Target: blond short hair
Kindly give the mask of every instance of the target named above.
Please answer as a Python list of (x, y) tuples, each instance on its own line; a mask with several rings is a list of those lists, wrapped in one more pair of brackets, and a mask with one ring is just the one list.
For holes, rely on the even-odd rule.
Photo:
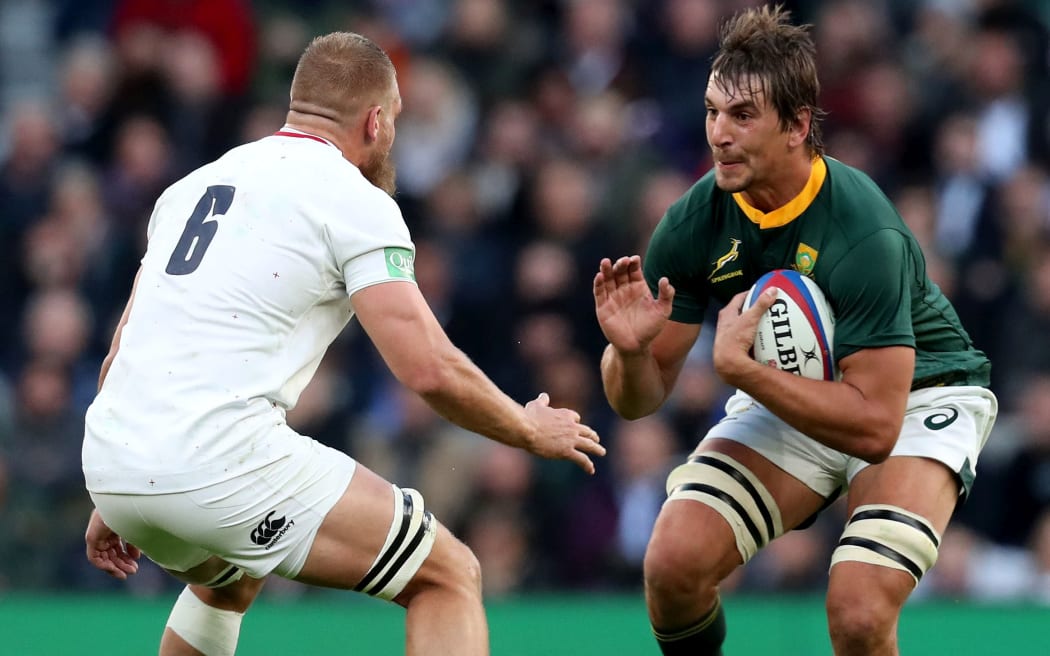
[(363, 108), (387, 103), (394, 83), (395, 69), (387, 53), (373, 41), (359, 34), (348, 32), (335, 32), (314, 38), (300, 57), (291, 85), (290, 96), (290, 109), (297, 112), (322, 116), (341, 123)]

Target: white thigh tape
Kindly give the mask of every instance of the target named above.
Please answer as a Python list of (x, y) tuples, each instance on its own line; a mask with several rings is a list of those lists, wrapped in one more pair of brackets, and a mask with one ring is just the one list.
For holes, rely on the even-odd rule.
[(691, 499), (707, 505), (723, 516), (734, 532), (738, 549), (745, 564), (758, 550), (783, 533), (782, 520), (776, 503), (762, 482), (740, 463), (720, 453), (707, 452), (690, 457), (689, 461), (673, 470), (666, 481), (669, 499)]
[(394, 486), (394, 498), (395, 510), (393, 520), (384, 545), (369, 570), (354, 589), (390, 601), (399, 594), (416, 573), (431, 551), (436, 537), (437, 525), (431, 513), (425, 510), (422, 496), (417, 490)]
[(243, 614), (238, 612), (218, 609), (203, 603), (187, 586), (179, 596), (168, 618), (167, 627), (180, 636), (183, 640), (205, 656), (231, 656), (235, 654)]
[(831, 566), (843, 561), (857, 561), (906, 571), (918, 582), (926, 571), (936, 562), (940, 537), (925, 518), (901, 508), (889, 505), (873, 504), (858, 507), (849, 520), (831, 560)]

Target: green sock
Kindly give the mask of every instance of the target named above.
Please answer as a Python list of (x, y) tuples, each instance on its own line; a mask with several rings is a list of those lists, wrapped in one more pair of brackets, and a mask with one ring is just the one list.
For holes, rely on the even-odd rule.
[(721, 648), (726, 635), (726, 625), (725, 616), (720, 599), (716, 599), (715, 607), (706, 615), (693, 624), (678, 630), (670, 631), (659, 630), (653, 626), (653, 632), (663, 656), (722, 656)]

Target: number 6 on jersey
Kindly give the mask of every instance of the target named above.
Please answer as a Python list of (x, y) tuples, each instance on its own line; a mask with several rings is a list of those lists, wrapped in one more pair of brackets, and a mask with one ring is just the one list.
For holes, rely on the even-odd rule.
[(169, 260), (165, 272), (171, 275), (185, 275), (191, 273), (197, 269), (218, 228), (218, 222), (207, 220), (214, 216), (225, 214), (231, 205), (235, 194), (235, 187), (227, 185), (214, 185), (208, 187), (198, 202), (193, 212), (187, 221), (183, 232)]

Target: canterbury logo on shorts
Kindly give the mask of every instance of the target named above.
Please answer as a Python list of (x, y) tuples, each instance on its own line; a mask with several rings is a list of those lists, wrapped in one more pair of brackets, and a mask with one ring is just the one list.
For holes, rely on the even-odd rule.
[(273, 518), (277, 511), (271, 511), (250, 534), (250, 538), (252, 542), (261, 546), (268, 550), (273, 547), (294, 524), (294, 520), (287, 520), (285, 516)]

